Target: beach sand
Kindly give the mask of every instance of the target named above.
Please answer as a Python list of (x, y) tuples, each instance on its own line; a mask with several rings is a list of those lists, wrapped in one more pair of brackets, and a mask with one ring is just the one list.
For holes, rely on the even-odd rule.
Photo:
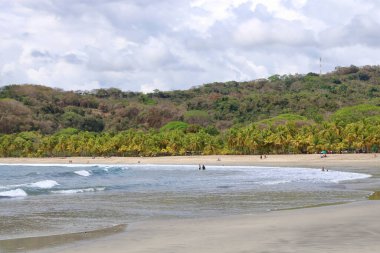
[(5, 164), (31, 163), (38, 164), (67, 164), (71, 163), (76, 164), (157, 164), (192, 164), (196, 165), (200, 164), (211, 165), (224, 165), (279, 166), (289, 166), (293, 167), (298, 166), (318, 168), (322, 166), (329, 166), (332, 168), (353, 168), (356, 170), (363, 168), (378, 168), (380, 164), (380, 155), (370, 154), (330, 154), (325, 158), (321, 158), (319, 154), (309, 154), (307, 155), (269, 155), (262, 159), (257, 155), (253, 156), (249, 155), (223, 155), (201, 156), (178, 156), (156, 157), (75, 157), (41, 158), (0, 158), (0, 163)]
[(380, 252), (380, 229), (378, 215), (380, 208), (380, 202), (367, 201), (344, 205), (283, 211), (252, 215), (237, 216), (211, 219), (174, 220), (168, 221), (153, 221), (138, 223), (128, 229), (126, 233), (96, 241), (91, 243), (57, 251), (63, 253), (79, 253), (83, 252), (102, 253), (138, 253), (199, 252), (216, 253), (233, 252), (288, 253), (299, 252), (306, 253), (323, 252), (368, 253)]
[[(162, 253), (197, 252), (219, 253), (224, 252), (258, 252), (262, 253), (277, 252), (342, 252), (346, 253), (355, 252), (380, 252), (380, 220), (377, 216), (380, 212), (380, 202), (363, 200), (358, 202), (340, 205), (290, 210), (275, 211), (257, 214), (198, 219), (151, 220), (129, 224), (125, 232), (112, 236), (66, 245), (62, 248), (46, 249), (42, 252), (78, 253), (91, 252), (95, 253), (148, 252)], [(266, 159), (262, 159), (258, 156), (203, 156), (140, 158), (44, 158), (38, 159), (16, 158), (6, 158), (0, 159), (0, 163), (65, 163), (116, 164), (185, 164), (228, 165), (277, 166), (325, 168), (368, 173), (375, 175), (375, 179), (356, 186), (368, 190), (380, 190), (380, 157), (372, 154), (356, 154), (330, 155), (326, 158), (321, 158), (317, 155), (269, 155)]]

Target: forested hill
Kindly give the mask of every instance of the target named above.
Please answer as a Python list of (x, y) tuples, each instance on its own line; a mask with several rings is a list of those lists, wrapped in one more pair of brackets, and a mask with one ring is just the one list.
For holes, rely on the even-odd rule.
[(52, 134), (64, 128), (72, 128), (93, 132), (117, 132), (130, 129), (156, 129), (176, 127), (182, 127), (194, 132), (201, 128), (207, 128), (211, 131), (219, 132), (234, 126), (241, 127), (254, 123), (271, 125), (290, 120), (311, 124), (327, 121), (335, 121), (344, 124), (368, 118), (378, 119), (380, 114), (380, 66), (355, 67), (355, 66), (337, 68), (331, 73), (320, 75), (313, 73), (302, 75), (276, 75), (263, 79), (246, 82), (230, 82), (205, 84), (188, 90), (162, 91), (157, 90), (148, 94), (120, 90), (115, 88), (86, 91), (65, 91), (37, 85), (11, 85), (0, 88), (0, 133), (7, 134), (28, 131), (37, 131), (43, 134)]

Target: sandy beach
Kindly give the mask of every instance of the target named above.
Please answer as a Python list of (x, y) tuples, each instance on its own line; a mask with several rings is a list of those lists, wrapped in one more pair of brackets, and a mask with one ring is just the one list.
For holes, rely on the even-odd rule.
[[(151, 220), (129, 224), (125, 232), (115, 235), (66, 245), (62, 248), (46, 249), (40, 252), (58, 252), (62, 253), (87, 252), (106, 252), (110, 253), (133, 252), (240, 252), (336, 252), (376, 252), (380, 250), (380, 221), (377, 216), (380, 211), (380, 202), (364, 200), (362, 201), (340, 205), (290, 210), (274, 211), (265, 213), (211, 218), (156, 220)], [(380, 173), (380, 157), (373, 154), (354, 154), (330, 155), (326, 158), (321, 158), (317, 155), (269, 155), (266, 159), (262, 159), (258, 156), (203, 156), (140, 158), (63, 158), (0, 158), (0, 163), (59, 163), (102, 164), (179, 164), (234, 165), (302, 167), (319, 168), (323, 167), (338, 170), (360, 172), (372, 174), (374, 178), (355, 186), (370, 191), (375, 191), (380, 189), (379, 177)]]
[(318, 168), (322, 166), (329, 166), (332, 168), (337, 168), (361, 170), (363, 168), (379, 168), (380, 160), (380, 155), (368, 154), (330, 154), (325, 158), (321, 158), (319, 154), (310, 154), (306, 155), (269, 155), (265, 158), (260, 159), (260, 156), (240, 155), (224, 155), (202, 156), (178, 156), (156, 157), (68, 157), (46, 158), (0, 158), (0, 163), (5, 164), (23, 164), (27, 163), (38, 164), (66, 164), (70, 163), (77, 164), (158, 164), (192, 164), (196, 165), (200, 164), (211, 165), (246, 165), (253, 166), (257, 165), (262, 166), (290, 166), (294, 167), (298, 166)]
[(380, 248), (380, 228), (377, 215), (380, 210), (380, 202), (362, 202), (358, 203), (335, 206), (274, 212), (262, 214), (204, 220), (200, 219), (192, 220), (152, 221), (136, 224), (128, 229), (127, 233), (58, 251), (64, 253), (84, 252), (103, 253), (142, 252), (147, 253), (152, 252), (206, 252), (210, 253), (231, 252), (311, 252), (335, 252), (356, 253), (377, 252)]

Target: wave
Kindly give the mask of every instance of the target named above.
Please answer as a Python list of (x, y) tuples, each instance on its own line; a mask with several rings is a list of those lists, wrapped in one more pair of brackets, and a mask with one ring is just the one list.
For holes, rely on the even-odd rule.
[(59, 183), (53, 180), (45, 180), (41, 181), (34, 183), (29, 184), (30, 187), (45, 189), (49, 189), (54, 187), (58, 185), (59, 185)]
[(129, 169), (128, 167), (122, 166), (100, 166), (97, 168), (89, 170), (95, 175), (113, 174), (119, 174)]
[(104, 191), (105, 189), (105, 187), (97, 187), (95, 188), (91, 188), (77, 189), (59, 190), (51, 191), (51, 193), (60, 194), (73, 194), (82, 193), (95, 192)]
[[(79, 170), (72, 172), (75, 173), (77, 175), (87, 177), (93, 175), (97, 176), (98, 175), (117, 174), (121, 173), (129, 168), (121, 166), (93, 166), (94, 168), (86, 170)], [(67, 176), (67, 172), (63, 174), (66, 174)]]
[(43, 180), (38, 182), (30, 183), (18, 184), (12, 185), (0, 186), (0, 189), (5, 189), (22, 188), (33, 188), (48, 189), (52, 188), (60, 184), (56, 181), (52, 180)]
[(289, 180), (276, 180), (272, 181), (262, 182), (261, 185), (274, 185), (283, 184), (290, 183), (293, 181)]
[(0, 193), (0, 198), (9, 198), (26, 197), (28, 195), (25, 191), (19, 188), (18, 189), (12, 190), (1, 192)]
[(29, 164), (25, 163), (0, 163), (0, 166), (11, 166), (30, 167), (63, 167), (74, 168), (79, 167), (83, 168), (100, 167), (122, 167), (126, 164), (78, 164), (72, 163), (68, 164), (52, 163)]
[(91, 173), (89, 171), (85, 170), (81, 170), (77, 171), (74, 171), (74, 173), (80, 176), (82, 176), (87, 177), (91, 175)]

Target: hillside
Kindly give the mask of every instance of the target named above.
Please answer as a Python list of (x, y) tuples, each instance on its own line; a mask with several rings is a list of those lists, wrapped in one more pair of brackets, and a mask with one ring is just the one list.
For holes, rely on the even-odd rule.
[(362, 104), (372, 105), (376, 106), (380, 105), (380, 66), (368, 66), (360, 68), (354, 66), (337, 68), (334, 72), (322, 75), (311, 73), (304, 75), (288, 75), (282, 76), (276, 75), (263, 79), (246, 82), (237, 82), (215, 83), (207, 84), (187, 90), (165, 91), (157, 91), (147, 94), (136, 92), (122, 91), (115, 88), (86, 91), (67, 91), (36, 85), (11, 85), (0, 88), (0, 133), (15, 133), (25, 131), (38, 131), (44, 134), (50, 134), (65, 128), (71, 127), (76, 129), (96, 132), (107, 131), (115, 132), (131, 129), (158, 129), (172, 121), (179, 121), (198, 126), (214, 126), (220, 131), (237, 125), (242, 126), (272, 118), (284, 114), (290, 114), (301, 116), (306, 120), (317, 123), (330, 120), (335, 112), (342, 108)]

